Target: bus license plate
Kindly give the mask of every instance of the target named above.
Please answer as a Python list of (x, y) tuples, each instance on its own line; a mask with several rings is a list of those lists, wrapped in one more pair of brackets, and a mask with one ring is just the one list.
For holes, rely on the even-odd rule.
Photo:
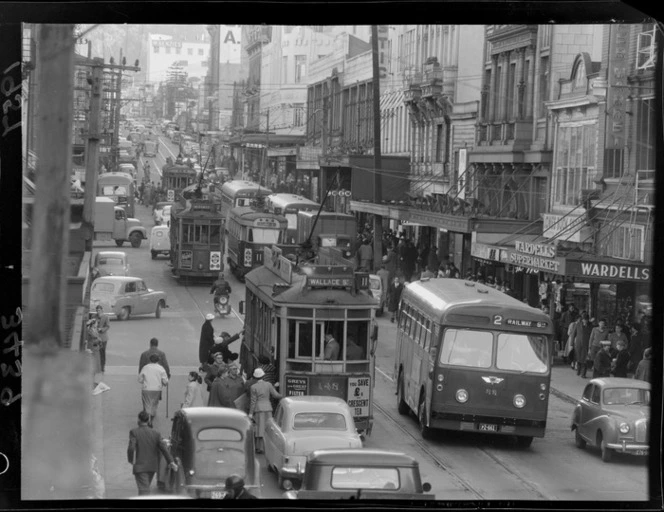
[(479, 430), (482, 431), (498, 432), (498, 425), (492, 424), (479, 423)]
[(212, 491), (211, 494), (211, 499), (224, 499), (226, 492), (224, 491)]

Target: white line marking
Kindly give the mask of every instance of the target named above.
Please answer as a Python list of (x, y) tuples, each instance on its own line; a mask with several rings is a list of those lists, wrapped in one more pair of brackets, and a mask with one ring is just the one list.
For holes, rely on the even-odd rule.
[(376, 365), (376, 370), (380, 373), (387, 379), (391, 382), (394, 382), (394, 379), (389, 376), (378, 367)]

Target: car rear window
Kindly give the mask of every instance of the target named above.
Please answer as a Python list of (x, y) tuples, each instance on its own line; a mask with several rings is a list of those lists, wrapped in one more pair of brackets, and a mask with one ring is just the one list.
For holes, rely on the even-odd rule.
[(346, 430), (346, 420), (342, 414), (334, 413), (299, 413), (295, 415), (293, 428), (296, 430), (300, 429), (304, 430), (317, 429), (335, 429)]
[(227, 428), (208, 428), (199, 431), (197, 436), (199, 441), (242, 441), (243, 437), (242, 433), (238, 430)]
[(118, 258), (103, 258), (99, 260), (99, 265), (114, 265), (118, 266), (123, 265), (123, 263), (122, 259)]
[(396, 490), (400, 488), (399, 471), (395, 468), (386, 468), (344, 467), (335, 467), (332, 471), (332, 477), (331, 486), (335, 489), (383, 489), (387, 490), (392, 489)]
[(115, 286), (111, 283), (100, 283), (98, 282), (92, 285), (92, 291), (96, 292), (109, 293), (113, 293), (115, 288)]

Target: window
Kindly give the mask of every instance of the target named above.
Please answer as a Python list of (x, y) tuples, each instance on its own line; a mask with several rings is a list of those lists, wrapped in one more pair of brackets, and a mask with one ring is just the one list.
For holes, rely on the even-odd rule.
[(540, 73), (539, 80), (540, 84), (539, 109), (539, 116), (544, 117), (547, 112), (544, 102), (547, 101), (549, 94), (549, 57), (542, 57), (540, 64)]
[(304, 115), (305, 113), (304, 104), (293, 104), (293, 123), (294, 127), (299, 127), (304, 126)]
[(553, 177), (554, 203), (564, 205), (574, 206), (579, 204), (581, 190), (592, 188), (595, 174), (595, 143), (597, 135), (597, 124), (584, 124), (563, 126), (559, 127), (558, 143), (556, 155), (556, 169)]
[(204, 67), (208, 67), (209, 64), (207, 60), (203, 60), (205, 61), (201, 61), (201, 66)]
[(621, 148), (609, 148), (604, 150), (604, 177), (607, 178), (618, 179), (623, 176), (624, 164), (624, 150)]
[(584, 390), (582, 397), (584, 399), (590, 401), (592, 393), (593, 386), (592, 384), (588, 384)]
[(295, 55), (295, 82), (299, 84), (306, 74), (306, 55)]
[(454, 329), (446, 329), (443, 340), (440, 356), (440, 363), (454, 365), (472, 367), (486, 368), (491, 367), (493, 340), (493, 333), (486, 331), (481, 331)]
[(331, 487), (334, 489), (351, 489), (355, 490), (359, 488), (366, 489), (392, 489), (396, 490), (400, 488), (399, 472), (397, 468), (374, 467), (340, 467), (338, 466), (333, 468), (332, 473)]
[(514, 334), (501, 334), (498, 335), (496, 363), (497, 368), (505, 370), (511, 370), (523, 372), (545, 373), (548, 368), (547, 362), (548, 358), (548, 354), (546, 338), (534, 335)]
[(650, 391), (648, 390), (636, 388), (610, 388), (603, 391), (603, 403), (607, 405), (635, 405), (637, 404), (650, 405)]
[(136, 283), (136, 287), (138, 292), (146, 292), (147, 290), (147, 288), (144, 282), (142, 281), (140, 281)]
[(338, 413), (314, 413), (299, 413), (295, 415), (293, 425), (293, 430), (327, 430), (331, 429), (336, 430), (346, 430), (346, 421), (343, 415)]
[(201, 441), (241, 441), (243, 437), (242, 433), (238, 430), (227, 428), (207, 428), (199, 431), (197, 438)]
[(288, 72), (288, 56), (283, 56), (282, 58), (281, 71), (281, 83), (287, 83), (288, 81), (288, 75), (287, 70)]
[(643, 261), (644, 253), (644, 226), (624, 225), (616, 227), (615, 223), (607, 223), (605, 227), (606, 232), (611, 233), (606, 235), (607, 237), (605, 255), (616, 258), (623, 259)]
[(444, 136), (444, 130), (442, 124), (438, 124), (436, 127), (436, 145), (435, 162), (439, 163), (443, 161)]
[(92, 287), (92, 291), (102, 293), (113, 293), (115, 289), (115, 286), (111, 283), (104, 283), (96, 282)]
[(200, 56), (204, 55), (204, 49), (198, 49), (198, 55)]
[(188, 48), (187, 51), (188, 55), (193, 55), (193, 48)]
[(505, 119), (510, 120), (514, 118), (514, 98), (515, 92), (516, 70), (516, 64), (512, 62), (509, 66), (508, 71), (506, 106)]
[(592, 393), (590, 400), (591, 402), (595, 403), (599, 403), (600, 399), (600, 388), (594, 384), (593, 388)]
[(257, 243), (270, 244), (281, 243), (281, 230), (276, 229), (260, 228), (250, 228), (249, 231), (247, 241)]
[(175, 53), (177, 54), (181, 54), (181, 49), (180, 47), (176, 47), (175, 49)]
[(636, 119), (637, 125), (636, 146), (635, 150), (636, 154), (636, 170), (655, 170), (655, 136), (656, 130), (655, 103), (655, 99), (645, 99), (637, 102), (636, 105), (637, 114)]
[(137, 290), (136, 282), (130, 282), (126, 284), (125, 289), (125, 293), (135, 293)]

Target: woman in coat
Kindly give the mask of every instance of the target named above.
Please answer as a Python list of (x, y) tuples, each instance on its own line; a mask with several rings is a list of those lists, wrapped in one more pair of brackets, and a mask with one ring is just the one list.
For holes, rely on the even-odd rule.
[(265, 430), (266, 423), (272, 414), (272, 406), (270, 401), (270, 397), (277, 399), (283, 398), (275, 389), (272, 384), (264, 380), (265, 373), (260, 367), (254, 370), (253, 377), (258, 381), (250, 387), (250, 403), (249, 416), (255, 423), (254, 434), (257, 453), (264, 453), (264, 443), (263, 439)]
[(593, 327), (589, 320), (589, 315), (585, 312), (583, 312), (579, 320), (573, 324), (573, 329), (570, 335), (571, 341), (573, 343), (577, 365), (577, 374), (585, 378), (587, 373), (589, 356), (589, 342)]
[(393, 282), (390, 284), (388, 296), (389, 296), (389, 301), (388, 310), (391, 314), (391, 322), (394, 323), (399, 305), (400, 299), (404, 286), (404, 278), (400, 276), (399, 278), (395, 278)]
[(195, 371), (191, 371), (188, 378), (188, 382), (186, 387), (184, 400), (180, 408), (197, 407), (204, 406), (201, 389), (202, 377)]
[(212, 364), (209, 360), (210, 351), (214, 344), (214, 331), (212, 323), (215, 317), (212, 313), (206, 315), (204, 323), (201, 330), (199, 345), (199, 361), (201, 365)]
[(628, 368), (630, 360), (630, 355), (627, 349), (627, 342), (622, 340), (617, 342), (616, 348), (618, 352), (614, 361), (611, 372), (614, 377), (618, 377), (627, 378)]

